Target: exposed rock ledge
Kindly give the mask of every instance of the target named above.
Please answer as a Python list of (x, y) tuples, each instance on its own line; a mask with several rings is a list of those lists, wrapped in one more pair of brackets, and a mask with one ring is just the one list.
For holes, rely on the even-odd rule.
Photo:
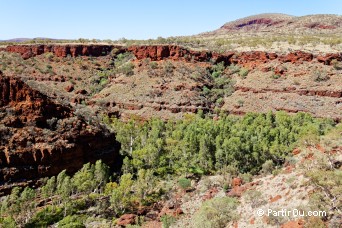
[(331, 64), (332, 60), (342, 61), (342, 53), (330, 53), (323, 55), (313, 55), (309, 53), (298, 51), (282, 55), (260, 51), (242, 52), (229, 52), (221, 54), (208, 51), (197, 51), (189, 50), (180, 46), (174, 45), (161, 45), (139, 46), (133, 46), (127, 47), (115, 45), (64, 45), (55, 44), (51, 45), (11, 45), (1, 49), (0, 51), (4, 51), (21, 54), (24, 59), (26, 59), (49, 52), (53, 53), (56, 57), (66, 57), (69, 55), (73, 57), (82, 56), (93, 56), (95, 57), (108, 55), (113, 49), (117, 49), (117, 53), (128, 51), (132, 52), (138, 60), (149, 58), (154, 61), (166, 59), (189, 61), (206, 62), (210, 61), (219, 62), (224, 62), (228, 64), (232, 63), (237, 64), (244, 64), (250, 62), (264, 63), (269, 61), (277, 59), (281, 62), (302, 63), (308, 61), (316, 60), (327, 65)]

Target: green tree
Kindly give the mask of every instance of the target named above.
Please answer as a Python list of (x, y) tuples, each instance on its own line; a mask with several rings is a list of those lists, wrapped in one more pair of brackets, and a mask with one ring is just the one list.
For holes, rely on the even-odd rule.
[(154, 175), (152, 170), (150, 170), (140, 169), (138, 172), (138, 176), (136, 181), (135, 184), (136, 194), (139, 200), (140, 204), (143, 204), (149, 194), (151, 194), (154, 189), (156, 185), (156, 178)]
[(41, 189), (42, 196), (46, 199), (47, 199), (53, 196), (54, 193), (56, 188), (56, 177), (54, 176), (50, 178), (47, 181), (47, 182)]
[[(72, 182), (75, 188), (77, 193), (86, 193), (88, 194), (92, 192), (96, 188), (97, 184), (97, 180), (94, 179), (94, 165), (92, 165), (89, 163), (88, 163), (84, 165), (83, 166), (79, 171), (75, 173), (72, 179)], [(99, 176), (101, 172), (98, 169), (98, 174)]]
[(114, 212), (118, 215), (124, 214), (126, 211), (130, 209), (135, 199), (132, 190), (134, 182), (132, 179), (132, 174), (128, 173), (127, 174), (123, 174), (120, 179), (119, 185), (115, 188), (113, 190), (112, 194), (110, 198), (111, 205), (114, 210)]
[(108, 181), (109, 177), (109, 167), (100, 160), (98, 160), (97, 162), (96, 160), (94, 171), (94, 180), (96, 183), (96, 190), (98, 190), (101, 194), (103, 191), (103, 189), (105, 185)]

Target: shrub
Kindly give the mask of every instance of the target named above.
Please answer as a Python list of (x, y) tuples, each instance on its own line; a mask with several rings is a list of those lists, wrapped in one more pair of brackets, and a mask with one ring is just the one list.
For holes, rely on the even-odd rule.
[(84, 221), (86, 220), (86, 216), (72, 215), (73, 216), (69, 216), (71, 215), (67, 216), (60, 221), (58, 223), (58, 228), (85, 228)]
[(271, 77), (274, 79), (279, 79), (280, 77), (280, 75), (278, 74), (273, 73)]
[(224, 101), (222, 97), (216, 100), (216, 105), (220, 106), (223, 105)]
[(134, 74), (133, 68), (134, 70), (134, 65), (131, 63), (126, 63), (128, 64), (123, 64), (125, 65), (121, 66), (120, 71), (121, 72), (127, 76), (130, 76)]
[(25, 227), (44, 227), (52, 224), (57, 222), (63, 218), (63, 208), (59, 207), (52, 206), (48, 206), (46, 207), (37, 213), (35, 215), (26, 225)]
[(255, 208), (263, 205), (267, 203), (267, 201), (263, 198), (262, 197), (262, 193), (260, 191), (254, 190), (249, 190), (244, 193), (245, 200), (250, 204), (252, 208)]
[(252, 181), (252, 177), (254, 177), (249, 173), (243, 173), (245, 174), (240, 174), (240, 176), (243, 181), (243, 183), (247, 183)]
[(238, 215), (236, 211), (238, 204), (238, 200), (234, 198), (226, 197), (221, 198), (215, 198), (205, 201), (197, 212), (194, 216), (194, 221), (195, 227), (202, 228), (206, 228), (210, 227), (221, 228), (226, 227), (229, 222), (238, 220)]
[(45, 54), (45, 57), (50, 61), (52, 61), (54, 56), (55, 55), (51, 52), (49, 52)]
[(158, 67), (158, 63), (156, 62), (152, 62), (154, 61), (150, 62), (150, 64), (149, 64), (152, 70), (153, 69), (157, 69)]
[(275, 167), (274, 168), (274, 164), (272, 160), (267, 160), (262, 166), (262, 168), (261, 173), (264, 174), (271, 174)]
[(17, 226), (14, 219), (11, 217), (7, 217), (3, 218), (0, 218), (0, 227), (12, 228), (16, 228)]
[(171, 61), (166, 61), (165, 63), (164, 61), (163, 67), (163, 71), (165, 75), (170, 76), (173, 72), (175, 67), (174, 66)]
[(244, 101), (242, 100), (238, 100), (237, 102), (240, 107), (243, 107), (244, 103)]
[(126, 53), (122, 53), (117, 55), (115, 60), (114, 63), (116, 69), (118, 73), (122, 73), (126, 75), (127, 76), (133, 75), (134, 64), (130, 62), (129, 62), (133, 57), (133, 55), (131, 53), (127, 52)]
[(226, 192), (229, 190), (230, 186), (229, 184), (225, 183), (223, 186), (223, 190)]
[(162, 227), (165, 228), (169, 228), (176, 220), (173, 216), (167, 215), (163, 215), (160, 219), (160, 220), (162, 223)]
[(189, 179), (185, 178), (180, 178), (178, 181), (179, 186), (184, 190), (185, 190), (190, 187), (191, 187), (191, 181)]
[(238, 73), (240, 71), (240, 67), (237, 65), (232, 64), (228, 67), (231, 72), (231, 74)]
[(325, 81), (329, 80), (330, 78), (325, 72), (317, 71), (314, 73), (314, 81), (318, 82)]
[(220, 63), (213, 65), (212, 70), (213, 70), (212, 75), (213, 78), (217, 78), (221, 76), (223, 73), (225, 69), (224, 62), (220, 62)]
[(249, 70), (245, 68), (241, 68), (239, 72), (239, 75), (243, 78), (244, 78), (248, 75), (249, 71)]
[(331, 62), (332, 66), (333, 64), (334, 69), (338, 70), (342, 70), (342, 65), (339, 63), (340, 62), (335, 59), (334, 58)]
[(116, 55), (118, 54), (120, 50), (116, 48), (113, 48), (113, 50), (111, 50), (110, 55), (112, 57), (118, 56)]
[(108, 79), (104, 78), (101, 78), (100, 83), (98, 83), (102, 86), (106, 85), (108, 83)]

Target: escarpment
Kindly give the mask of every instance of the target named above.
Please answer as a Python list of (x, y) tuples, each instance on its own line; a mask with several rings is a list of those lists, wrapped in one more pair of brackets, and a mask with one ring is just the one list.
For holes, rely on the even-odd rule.
[(8, 183), (17, 183), (39, 178), (56, 175), (64, 169), (71, 173), (76, 171), (81, 168), (83, 164), (101, 159), (108, 164), (115, 168), (119, 169), (120, 163), (119, 149), (120, 147), (119, 143), (115, 141), (115, 136), (106, 129), (98, 124), (92, 124), (88, 123), (81, 117), (76, 115), (69, 107), (57, 103), (38, 91), (31, 88), (20, 79), (0, 76), (0, 184), (0, 192), (4, 192), (8, 191)]
[(221, 54), (209, 51), (196, 51), (175, 45), (154, 45), (130, 46), (128, 47), (116, 45), (58, 45), (10, 45), (5, 48), (0, 49), (0, 51), (4, 51), (14, 53), (18, 53), (25, 59), (46, 53), (52, 53), (58, 57), (67, 57), (68, 55), (72, 57), (83, 56), (89, 56), (96, 57), (109, 55), (114, 49), (116, 54), (126, 52), (128, 51), (134, 54), (138, 60), (149, 59), (153, 61), (158, 61), (167, 59), (179, 61), (179, 60), (197, 62), (208, 62), (210, 61), (215, 63), (224, 62), (227, 64), (244, 64), (250, 62), (256, 62), (263, 63), (275, 60), (284, 63), (288, 62), (300, 64), (304, 62), (309, 62), (315, 60), (329, 66), (333, 60), (342, 61), (342, 53), (328, 53), (319, 55), (315, 55), (301, 51), (290, 52), (286, 54), (279, 54), (260, 51), (240, 52), (228, 52)]
[(115, 48), (121, 48), (120, 46), (104, 45), (10, 45), (12, 46), (7, 46), (4, 50), (8, 52), (18, 53), (21, 54), (24, 59), (27, 59), (39, 55), (46, 53), (52, 53), (59, 57), (67, 57), (69, 54), (71, 57), (84, 56), (93, 56), (95, 57), (107, 55)]

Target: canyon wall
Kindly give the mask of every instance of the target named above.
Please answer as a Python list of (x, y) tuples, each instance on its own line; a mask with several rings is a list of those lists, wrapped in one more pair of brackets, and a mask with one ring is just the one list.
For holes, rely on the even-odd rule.
[[(0, 76), (0, 183), (13, 183), (56, 175), (60, 172), (65, 169), (70, 173), (77, 172), (86, 162), (94, 162), (99, 159), (117, 169), (120, 169), (121, 159), (119, 154), (120, 144), (115, 140), (115, 136), (102, 126), (95, 123), (89, 124), (80, 116), (76, 116), (70, 108), (62, 105), (58, 104), (39, 92), (32, 89), (22, 81), (18, 79)], [(0, 193), (8, 192), (8, 185), (0, 185)]]
[(161, 45), (139, 46), (133, 46), (127, 47), (115, 45), (56, 45), (11, 45), (1, 49), (0, 51), (4, 51), (21, 54), (24, 59), (51, 52), (58, 57), (66, 57), (69, 55), (73, 57), (82, 56), (95, 56), (93, 57), (104, 56), (110, 54), (112, 50), (116, 49), (116, 53), (128, 51), (132, 52), (138, 60), (149, 58), (153, 61), (157, 61), (165, 59), (189, 61), (202, 62), (208, 62), (210, 61), (216, 63), (224, 61), (227, 64), (245, 64), (251, 62), (258, 62), (263, 63), (277, 59), (281, 62), (302, 63), (306, 61), (311, 61), (316, 60), (327, 65), (331, 64), (332, 60), (342, 61), (342, 53), (334, 53), (319, 55), (312, 55), (312, 54), (300, 51), (291, 52), (286, 54), (278, 54), (259, 51), (243, 52), (229, 52), (221, 54), (215, 52), (205, 51), (197, 51), (189, 50), (180, 46), (174, 45)]

